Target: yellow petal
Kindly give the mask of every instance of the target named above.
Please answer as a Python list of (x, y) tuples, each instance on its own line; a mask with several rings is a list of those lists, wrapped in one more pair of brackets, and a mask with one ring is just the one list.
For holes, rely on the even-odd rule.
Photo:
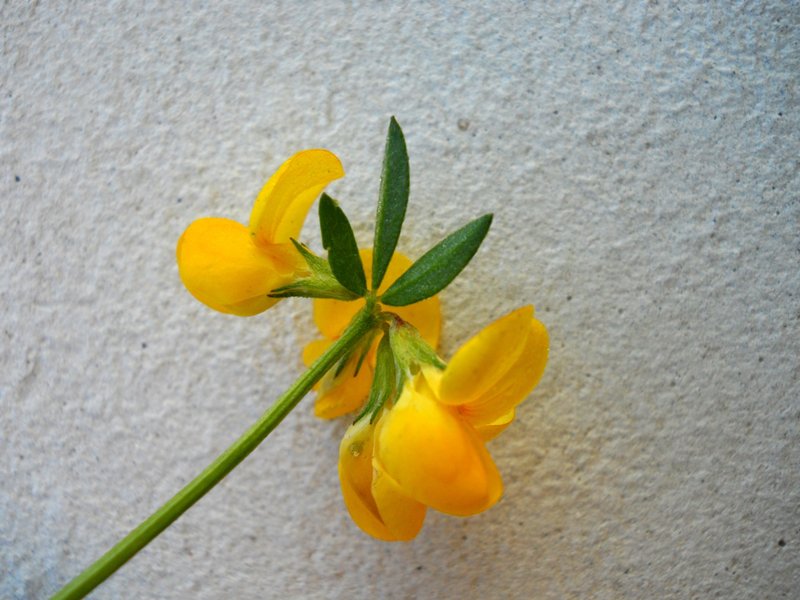
[(299, 254), (288, 244), (278, 245), (267, 248), (257, 248), (252, 242), (247, 228), (235, 221), (221, 218), (203, 218), (191, 223), (179, 240), (176, 251), (176, 255), (180, 276), (185, 286), (198, 300), (218, 311), (243, 316), (250, 316), (263, 311), (276, 303), (277, 299), (266, 297), (270, 291), (292, 281), (297, 270), (303, 268)]
[(438, 393), (440, 401), (446, 404), (455, 405), (465, 404), (481, 396), (501, 380), (517, 361), (523, 350), (528, 339), (533, 311), (533, 306), (526, 306), (516, 310), (490, 324), (463, 345), (451, 359), (443, 375)]
[(328, 150), (314, 149), (299, 152), (287, 160), (268, 181), (257, 196), (250, 218), (249, 229), (257, 246), (288, 242), (290, 238), (297, 238), (310, 207), (323, 190), (330, 182), (343, 176), (344, 172), (339, 159)]
[(465, 516), (480, 512), (495, 504), (502, 494), (502, 481), (494, 463), (474, 429), (458, 417), (455, 410), (436, 401), (426, 385), (417, 385), (421, 377), (413, 384), (407, 384), (397, 403), (378, 423), (375, 441), (375, 463), (395, 481), (402, 493), (419, 502), (445, 513)]
[(364, 300), (360, 299), (349, 302), (327, 299), (313, 299), (313, 317), (314, 321), (322, 335), (329, 339), (335, 339), (339, 337), (355, 315), (364, 305)]
[(382, 521), (397, 541), (407, 541), (416, 537), (423, 525), (426, 513), (426, 506), (406, 496), (388, 474), (387, 475), (373, 459), (373, 478), (371, 490)]
[[(333, 342), (333, 340), (322, 339), (313, 341), (307, 344), (302, 351), (302, 361), (306, 367), (310, 367), (323, 353)], [(321, 384), (319, 380), (313, 387), (313, 390), (318, 391)]]
[[(314, 321), (324, 336), (333, 339), (339, 337), (355, 314), (364, 304), (363, 300), (348, 302), (325, 299), (315, 299), (313, 307)], [(403, 307), (391, 307), (392, 311), (418, 329), (422, 337), (436, 349), (440, 337), (441, 319), (440, 300), (435, 296), (421, 302)], [(396, 252), (389, 264), (383, 281), (378, 292), (384, 291), (412, 265), (411, 260)], [(372, 250), (363, 249), (359, 251), (367, 278), (367, 285), (371, 284)]]
[[(354, 375), (359, 356), (358, 352), (353, 354), (347, 364), (336, 377), (336, 366), (327, 372), (313, 388), (317, 393), (314, 410), (316, 417), (324, 419), (333, 419), (356, 410), (361, 407), (368, 398), (374, 370), (373, 348), (363, 362), (358, 373)], [(334, 341), (325, 339), (310, 342), (303, 350), (303, 361), (306, 366), (310, 366)]]
[(372, 381), (373, 369), (365, 360), (358, 373), (353, 375), (359, 357), (353, 356), (339, 374), (335, 376), (335, 368), (328, 372), (320, 382), (314, 408), (315, 416), (322, 419), (333, 419), (357, 410), (364, 404), (368, 397)]
[(533, 318), (529, 328), (529, 335), (523, 350), (515, 362), (497, 383), (478, 397), (458, 407), (460, 414), (475, 426), (492, 423), (507, 414), (527, 397), (539, 381), (544, 371), (548, 356), (549, 338), (543, 323)]
[(310, 367), (324, 352), (333, 342), (332, 340), (325, 339), (321, 340), (314, 340), (305, 346), (302, 353), (302, 359), (305, 366)]
[(498, 436), (505, 428), (509, 426), (515, 417), (515, 410), (512, 409), (511, 411), (503, 415), (494, 421), (474, 427), (476, 431), (483, 441), (488, 441)]
[(369, 419), (363, 419), (348, 428), (340, 445), (339, 460), (339, 476), (344, 502), (353, 521), (366, 533), (378, 539), (393, 542), (396, 538), (382, 520), (372, 493), (372, 484), (373, 468), (372, 463), (374, 426), (369, 424)]

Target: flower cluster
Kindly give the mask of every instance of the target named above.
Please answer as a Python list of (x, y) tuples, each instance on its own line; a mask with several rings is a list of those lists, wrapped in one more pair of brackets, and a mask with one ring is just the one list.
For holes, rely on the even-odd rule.
[[(339, 474), (344, 501), (353, 520), (365, 532), (381, 540), (410, 540), (420, 531), (427, 508), (462, 517), (482, 512), (498, 502), (503, 488), (500, 474), (484, 444), (511, 424), (517, 407), (529, 394), (544, 372), (548, 351), (548, 334), (529, 306), (517, 309), (489, 325), (461, 347), (446, 365), (436, 353), (441, 327), (440, 304), (437, 295), (472, 258), (488, 229), (491, 215), (476, 220), (451, 235), (415, 262), (395, 251), (408, 197), (408, 162), (401, 130), (393, 119), (387, 140), (374, 248), (358, 250), (348, 220), (335, 202), (323, 193), (320, 203), (320, 222), (327, 259), (317, 256), (296, 240), (309, 209), (328, 183), (344, 175), (339, 159), (326, 150), (306, 150), (287, 160), (258, 194), (248, 226), (223, 218), (203, 218), (189, 225), (177, 245), (177, 261), (182, 282), (197, 299), (219, 312), (252, 317), (274, 305), (283, 296), (313, 297), (313, 318), (323, 338), (309, 343), (302, 353), (306, 365), (335, 365), (316, 379), (315, 415), (328, 419), (360, 411), (340, 443)], [(347, 334), (358, 315), (365, 315), (370, 325), (354, 342)]]
[(502, 492), (501, 477), (483, 443), (496, 436), (512, 422), (516, 407), (529, 394), (543, 373), (548, 353), (548, 335), (543, 325), (533, 317), (533, 308), (528, 305), (490, 324), (458, 350), (444, 370), (432, 365), (424, 365), (406, 381), (394, 406), (382, 412), (374, 423), (364, 416), (349, 428), (340, 446), (339, 473), (344, 499), (353, 520), (367, 533), (382, 540), (407, 540), (415, 537), (422, 525), (427, 507), (452, 515), (465, 516), (482, 512), (497, 502)]

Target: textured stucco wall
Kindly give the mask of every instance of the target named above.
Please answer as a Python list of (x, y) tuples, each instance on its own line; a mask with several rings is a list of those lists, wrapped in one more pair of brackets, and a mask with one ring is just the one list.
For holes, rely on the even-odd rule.
[[(0, 598), (42, 598), (53, 592), (166, 499), (246, 428), (300, 372), (299, 348), (315, 336), (307, 304), (291, 300), (253, 320), (214, 315), (190, 297), (177, 280), (173, 246), (185, 226), (197, 216), (222, 215), (245, 220), (256, 191), (277, 166), (297, 149), (322, 145), (341, 156), (348, 175), (330, 188), (353, 219), (361, 244), (368, 244), (388, 115), (395, 113), (406, 131), (412, 167), (412, 197), (401, 249), (415, 257), (446, 232), (487, 209), (497, 214), (489, 239), (463, 276), (443, 294), (445, 357), (484, 322), (531, 301), (552, 335), (551, 361), (542, 383), (491, 450), (506, 480), (506, 494), (497, 508), (467, 521), (432, 513), (417, 541), (391, 546), (368, 539), (350, 522), (340, 499), (335, 464), (343, 423), (317, 422), (307, 400), (235, 473), (94, 594), (98, 598), (578, 598), (782, 598), (800, 590), (800, 235), (799, 121), (800, 13), (795, 2), (645, 2), (453, 3), (449, 5), (318, 1), (274, 4), (5, 3), (1, 9), (0, 116), (0, 336)], [(303, 233), (319, 249), (313, 215)]]

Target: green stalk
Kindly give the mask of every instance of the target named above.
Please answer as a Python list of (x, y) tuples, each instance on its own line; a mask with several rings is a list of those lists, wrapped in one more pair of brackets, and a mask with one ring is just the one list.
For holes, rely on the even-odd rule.
[(201, 473), (161, 507), (89, 567), (53, 596), (54, 600), (83, 598), (157, 536), (218, 483), (259, 445), (301, 400), (321, 377), (342, 358), (355, 348), (359, 341), (375, 325), (374, 302), (367, 301), (367, 306), (355, 316), (352, 322), (339, 339), (330, 346), (321, 357), (235, 442)]

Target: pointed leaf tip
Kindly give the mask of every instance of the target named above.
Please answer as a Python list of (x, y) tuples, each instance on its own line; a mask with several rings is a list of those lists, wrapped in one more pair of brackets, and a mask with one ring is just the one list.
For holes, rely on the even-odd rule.
[(372, 267), (372, 287), (377, 291), (383, 279), (397, 244), (406, 212), (410, 185), (410, 175), (407, 148), (402, 130), (393, 115), (390, 120), (386, 141), (375, 227), (374, 242), (374, 255)]

